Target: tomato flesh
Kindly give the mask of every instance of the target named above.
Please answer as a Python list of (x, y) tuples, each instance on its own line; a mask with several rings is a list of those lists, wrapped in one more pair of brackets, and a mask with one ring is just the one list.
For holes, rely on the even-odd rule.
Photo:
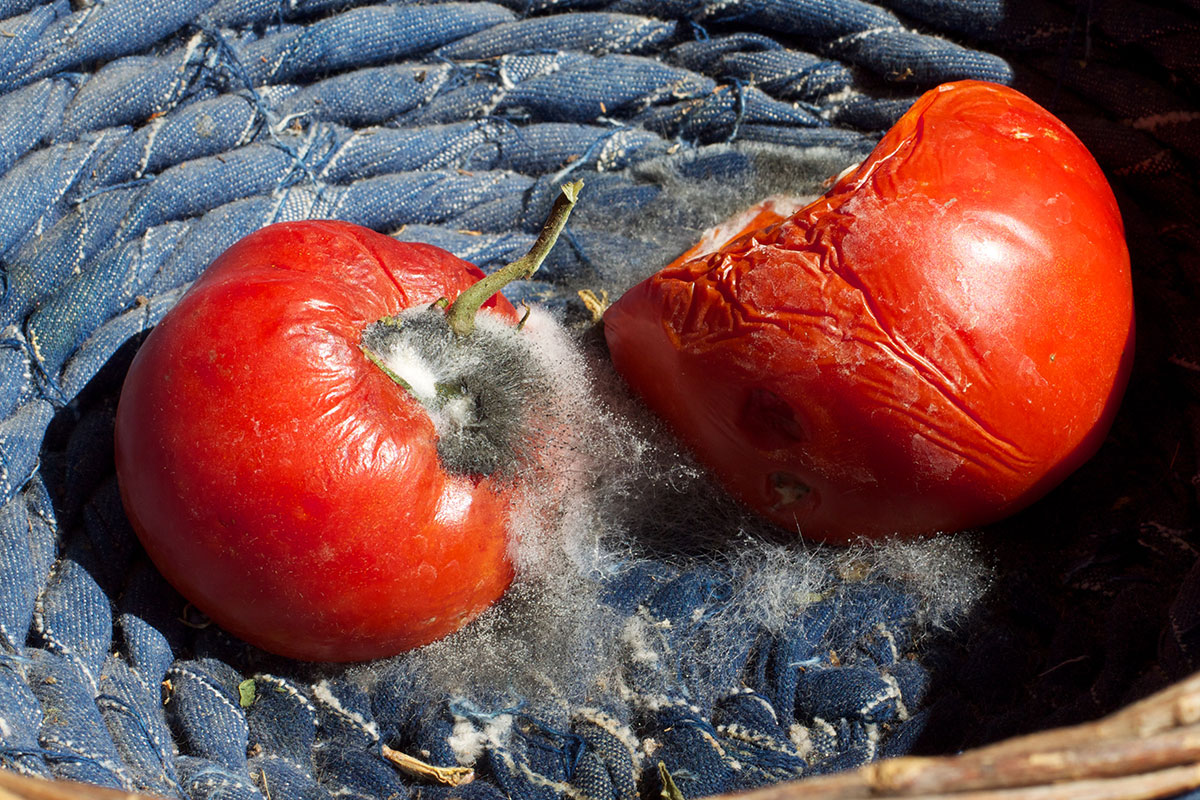
[(720, 246), (694, 249), (622, 296), (605, 314), (605, 333), (615, 366), (635, 392), (666, 420), (733, 494), (775, 523), (814, 539), (844, 544), (857, 536), (918, 535), (984, 525), (1015, 512), (1043, 495), (1095, 452), (1108, 431), (1129, 374), (1134, 326), (1129, 260), (1119, 210), (1102, 172), (1080, 141), (1050, 113), (1014, 90), (984, 82), (944, 84), (921, 97), (860, 166), (841, 177), (822, 198), (785, 217), (767, 210)]
[[(150, 334), (131, 365), (118, 405), (115, 460), (127, 514), (152, 560), (179, 592), (228, 631), (271, 652), (307, 660), (352, 661), (383, 657), (430, 642), (459, 628), (500, 596), (512, 580), (506, 533), (511, 488), (486, 477), (446, 473), (438, 461), (435, 430), (426, 410), (361, 352), (362, 330), (380, 318), (445, 297), (452, 299), (484, 273), (437, 247), (403, 243), (346, 222), (279, 223), (251, 234), (220, 256)], [(513, 306), (496, 296), (484, 310), (516, 322)]]

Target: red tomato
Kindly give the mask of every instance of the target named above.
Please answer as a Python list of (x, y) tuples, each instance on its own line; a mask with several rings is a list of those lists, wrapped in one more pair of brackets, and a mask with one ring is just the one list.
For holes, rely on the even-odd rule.
[[(346, 222), (314, 221), (273, 225), (251, 234), (219, 257), (147, 338), (128, 371), (116, 418), (116, 459), (121, 491), (130, 520), (155, 564), (182, 594), (227, 630), (269, 651), (301, 659), (343, 661), (382, 657), (432, 641), (458, 628), (500, 596), (512, 580), (506, 533), (511, 486), (492, 478), (450, 473), (440, 464), (434, 426), (426, 409), (363, 354), (360, 345), (365, 327), (400, 310), (456, 296), (484, 273), (437, 247), (403, 243)], [(514, 307), (496, 295), (484, 307), (515, 324)]]
[(1056, 118), (1017, 91), (977, 81), (942, 85), (921, 97), (860, 166), (839, 178), (825, 196), (788, 216), (767, 209), (731, 242), (694, 249), (626, 294), (605, 313), (606, 334), (615, 367), (647, 404), (667, 421), (734, 495), (777, 524), (815, 539), (844, 543), (857, 536), (914, 535), (979, 526), (1006, 516), (1039, 498), (1092, 455), (1107, 434), (1129, 374), (1134, 328), (1129, 259), (1117, 204), (1102, 172), (1080, 141)]

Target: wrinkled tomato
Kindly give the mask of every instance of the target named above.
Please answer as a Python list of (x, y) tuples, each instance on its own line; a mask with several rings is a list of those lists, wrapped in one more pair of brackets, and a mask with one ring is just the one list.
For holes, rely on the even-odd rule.
[[(511, 486), (492, 477), (448, 471), (439, 460), (435, 427), (426, 408), (367, 357), (362, 345), (365, 328), (402, 310), (454, 298), (483, 275), (479, 269), (434, 246), (404, 243), (347, 222), (309, 221), (271, 225), (241, 240), (217, 259), (151, 333), (135, 357), (122, 390), (116, 422), (116, 460), (121, 492), (130, 520), (156, 566), (182, 594), (227, 630), (274, 653), (310, 660), (347, 661), (382, 657), (432, 641), (460, 627), (499, 597), (512, 580), (507, 533)], [(485, 312), (516, 323), (514, 307), (498, 295), (484, 303)]]
[(1117, 203), (1096, 161), (1061, 121), (1026, 97), (1007, 87), (968, 81), (940, 86), (922, 96), (859, 166), (840, 177), (824, 196), (793, 213), (762, 205), (738, 234), (698, 246), (621, 297), (604, 315), (605, 330), (614, 365), (632, 388), (667, 422), (736, 497), (777, 524), (811, 538), (844, 544), (857, 536), (917, 535), (984, 525), (1029, 505), (1089, 458), (1105, 438), (1129, 375), (1134, 325), (1129, 259)]

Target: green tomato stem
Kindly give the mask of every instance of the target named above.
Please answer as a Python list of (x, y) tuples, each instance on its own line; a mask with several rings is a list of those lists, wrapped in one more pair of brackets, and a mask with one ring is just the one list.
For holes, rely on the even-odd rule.
[(547, 220), (534, 244), (526, 255), (486, 276), (462, 292), (450, 306), (446, 313), (449, 326), (454, 333), (460, 337), (468, 336), (474, 331), (476, 314), (485, 302), (510, 283), (531, 277), (541, 265), (552, 249), (565, 225), (576, 202), (583, 185), (582, 180), (563, 185)]
[(402, 388), (415, 398), (417, 396), (409, 383), (389, 367), (381, 357), (364, 344), (360, 344), (360, 350), (368, 360), (386, 374), (391, 380)]

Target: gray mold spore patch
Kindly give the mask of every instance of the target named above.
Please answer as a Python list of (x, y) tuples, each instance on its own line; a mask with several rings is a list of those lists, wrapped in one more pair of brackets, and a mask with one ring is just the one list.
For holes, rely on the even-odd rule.
[[(809, 609), (849, 582), (884, 582), (915, 598), (914, 640), (961, 620), (988, 587), (988, 568), (968, 537), (950, 536), (919, 542), (866, 543), (845, 549), (815, 545), (760, 520), (729, 499), (677, 441), (627, 390), (608, 362), (598, 327), (571, 330), (546, 311), (534, 308), (523, 330), (491, 331), (501, 343), (482, 360), (450, 350), (434, 358), (433, 385), (450, 375), (479, 375), (462, 383), (475, 388), (492, 383), (507, 399), (479, 406), (478, 414), (518, 417), (521, 421), (489, 419), (493, 434), (487, 443), (447, 449), (443, 458), (464, 467), (495, 464), (518, 491), (510, 519), (510, 551), (517, 575), (510, 591), (482, 616), (446, 639), (378, 665), (361, 667), (351, 673), (367, 685), (395, 668), (417, 677), (410, 691), (434, 704), (449, 694), (488, 710), (522, 699), (537, 706), (541, 717), (597, 703), (631, 718), (656, 690), (666, 692), (679, 674), (702, 675), (745, 644), (746, 631), (785, 632)], [(848, 165), (846, 153), (792, 153), (763, 148), (725, 148), (757, 165), (754, 176), (731, 185), (721, 176), (697, 180), (670, 158), (638, 169), (665, 189), (640, 218), (609, 220), (612, 227), (650, 241), (645, 253), (588, 253), (613, 260), (599, 272), (616, 277), (606, 288), (612, 296), (664, 265), (701, 236), (703, 225), (715, 223), (788, 184), (798, 194), (819, 195), (824, 180)], [(642, 611), (617, 608), (610, 591), (624, 576), (650, 572), (660, 584), (689, 569), (725, 576), (728, 592), (705, 621), (703, 644), (686, 653), (664, 651), (657, 623)], [(692, 687), (701, 707), (733, 686)], [(481, 421), (468, 414), (459, 423), (465, 432)], [(428, 337), (442, 336), (434, 324)]]
[(886, 541), (874, 545), (870, 552), (870, 563), (877, 574), (888, 580), (908, 587), (917, 599), (918, 622), (921, 632), (926, 634), (951, 628), (964, 619), (973, 606), (990, 588), (993, 578), (994, 566), (980, 549), (977, 536), (966, 532), (916, 541)]
[[(848, 581), (888, 582), (917, 598), (916, 638), (961, 619), (986, 587), (986, 570), (968, 539), (960, 537), (831, 548), (807, 543), (791, 532), (777, 530), (730, 501), (669, 434), (624, 389), (589, 332), (571, 331), (537, 308), (519, 335), (528, 373), (544, 377), (522, 385), (540, 393), (538, 422), (521, 428), (528, 440), (510, 443), (517, 494), (510, 522), (511, 554), (518, 573), (512, 588), (497, 604), (457, 633), (419, 650), (356, 672), (366, 684), (398, 665), (420, 679), (412, 690), (434, 702), (448, 693), (483, 708), (503, 707), (510, 701), (535, 702), (542, 716), (596, 702), (634, 715), (641, 705), (670, 692), (680, 673), (700, 677), (744, 646), (747, 631), (785, 632), (811, 607)], [(678, 573), (699, 568), (725, 577), (729, 591), (704, 624), (702, 647), (665, 651), (658, 623), (641, 612), (631, 614), (614, 606), (610, 588), (625, 575), (648, 569), (665, 582)], [(690, 689), (702, 708), (733, 687), (700, 682)]]
[(464, 338), (451, 331), (444, 309), (421, 307), (373, 324), (364, 331), (363, 346), (377, 356), (429, 412), (438, 436), (437, 447), (443, 467), (457, 474), (511, 476), (525, 459), (523, 433), (528, 418), (545, 413), (544, 404), (553, 391), (550, 376), (542, 364), (530, 356), (528, 342), (515, 327), (485, 312), (478, 315), (476, 329)]

